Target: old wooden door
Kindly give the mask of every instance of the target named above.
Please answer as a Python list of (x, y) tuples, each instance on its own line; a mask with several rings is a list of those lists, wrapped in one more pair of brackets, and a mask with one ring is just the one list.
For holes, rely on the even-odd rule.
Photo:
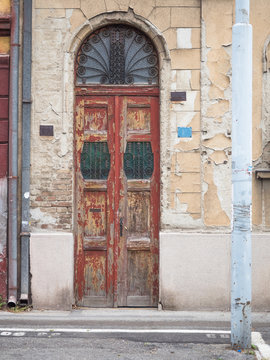
[[(159, 89), (155, 84), (151, 86), (96, 86), (80, 84), (76, 88), (75, 126), (76, 203), (75, 289), (77, 304), (81, 306), (107, 307), (114, 306), (156, 306), (158, 301), (159, 235), (159, 180), (160, 176), (159, 163)], [(92, 51), (93, 45), (99, 42), (94, 36), (105, 42), (108, 36), (106, 29), (93, 35), (82, 47), (87, 54)], [(80, 68), (80, 58), (86, 55), (81, 53), (78, 62), (77, 74), (83, 78), (85, 70)], [(124, 33), (130, 42), (131, 36), (124, 26), (114, 32)], [(158, 74), (152, 71), (151, 82)], [(142, 45), (146, 48), (146, 39)], [(133, 38), (139, 34), (134, 32)], [(83, 58), (81, 64), (87, 61)]]

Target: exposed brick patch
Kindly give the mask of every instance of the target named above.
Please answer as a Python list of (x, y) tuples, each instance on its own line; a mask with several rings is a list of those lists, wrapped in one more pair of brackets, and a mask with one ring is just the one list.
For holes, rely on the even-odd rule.
[(32, 187), (36, 190), (31, 193), (31, 227), (37, 229), (60, 230), (67, 231), (72, 229), (72, 170), (69, 169), (65, 170), (60, 170), (52, 171), (51, 169), (46, 172), (51, 174), (51, 177), (44, 175), (36, 176), (32, 181)]

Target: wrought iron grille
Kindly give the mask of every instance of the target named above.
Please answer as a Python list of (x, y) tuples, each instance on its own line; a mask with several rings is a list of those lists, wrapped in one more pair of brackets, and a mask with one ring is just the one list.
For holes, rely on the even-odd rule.
[(153, 172), (154, 166), (154, 157), (152, 152), (151, 143), (149, 142), (128, 142), (124, 156), (124, 169), (127, 179), (147, 179), (151, 178)]
[(77, 84), (142, 84), (158, 84), (158, 58), (157, 53), (150, 39), (138, 30), (124, 25), (111, 25), (98, 30), (85, 39), (81, 47), (77, 56), (76, 62)]
[(106, 142), (84, 142), (83, 149), (81, 155), (81, 172), (84, 179), (107, 179), (110, 169), (110, 155), (108, 150), (108, 146)]

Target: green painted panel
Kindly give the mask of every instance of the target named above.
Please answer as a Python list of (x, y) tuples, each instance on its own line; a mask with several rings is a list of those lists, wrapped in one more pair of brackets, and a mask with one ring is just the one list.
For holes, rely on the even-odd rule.
[(124, 170), (126, 175), (128, 179), (148, 179), (152, 177), (154, 166), (154, 157), (152, 152), (151, 143), (149, 142), (128, 142), (127, 144), (126, 151), (124, 155)]
[(102, 180), (107, 179), (110, 169), (110, 155), (108, 150), (108, 146), (106, 142), (84, 142), (83, 148), (81, 156), (81, 172), (84, 179), (98, 179)]

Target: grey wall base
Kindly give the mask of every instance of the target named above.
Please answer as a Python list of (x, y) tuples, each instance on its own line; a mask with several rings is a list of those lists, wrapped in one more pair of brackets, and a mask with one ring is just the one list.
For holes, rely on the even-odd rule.
[[(230, 268), (231, 264), (230, 249), (231, 239), (230, 234), (214, 233), (203, 234), (195, 233), (184, 233), (160, 232), (160, 300), (164, 309), (187, 310), (230, 310)], [(269, 311), (270, 307), (270, 234), (264, 234), (254, 233), (252, 236), (252, 251), (253, 257), (252, 272), (252, 311)]]
[[(164, 309), (185, 310), (230, 310), (230, 245), (231, 241), (230, 234), (215, 233), (203, 233), (160, 232), (160, 300)], [(32, 233), (30, 244), (30, 259), (32, 280), (31, 285), (33, 308), (40, 309), (70, 310), (74, 301), (73, 291), (74, 287), (74, 270), (73, 233)], [(253, 256), (252, 277), (253, 286), (252, 311), (270, 311), (270, 234), (253, 233), (252, 238)]]
[(73, 302), (73, 283), (74, 263), (73, 240), (73, 234), (69, 233), (31, 233), (30, 244), (30, 271), (32, 276), (31, 285), (33, 308), (38, 309), (70, 310)]

